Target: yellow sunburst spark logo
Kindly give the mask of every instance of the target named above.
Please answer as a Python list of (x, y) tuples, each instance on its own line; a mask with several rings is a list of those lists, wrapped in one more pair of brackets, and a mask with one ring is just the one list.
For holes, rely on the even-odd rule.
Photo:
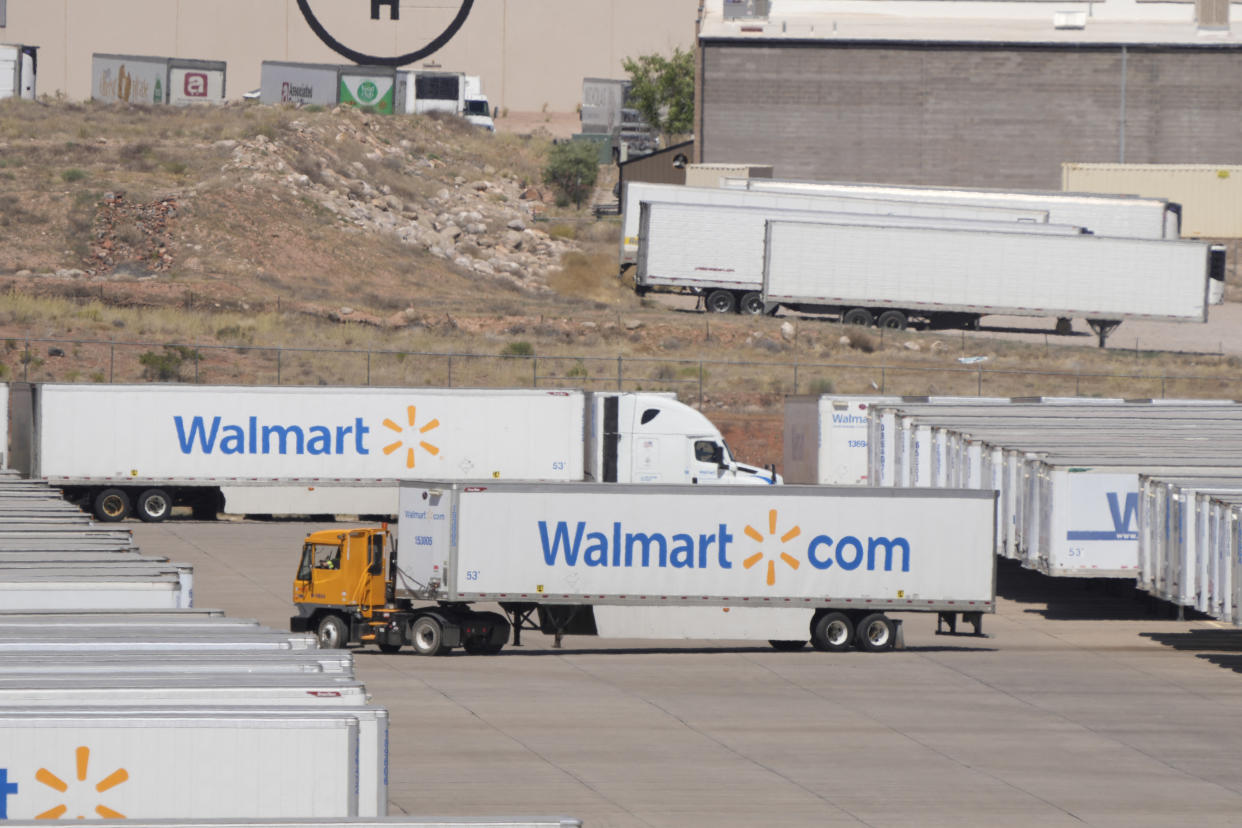
[[(68, 793), (70, 785), (45, 768), (39, 768), (35, 777), (37, 781), (61, 793)], [(129, 774), (123, 767), (107, 775), (100, 781), (94, 785), (95, 791), (102, 793), (128, 780)], [(76, 782), (86, 782), (90, 755), (90, 748), (84, 746), (76, 748)], [(68, 811), (68, 805), (61, 804), (38, 815), (35, 819), (58, 819)], [(94, 810), (101, 817), (109, 819), (126, 819), (124, 815), (100, 803)], [(84, 815), (78, 815), (77, 819), (85, 819)]]
[(417, 419), (416, 406), (407, 406), (407, 413), (408, 426), (403, 427), (387, 417), (383, 421), (382, 425), (404, 437), (383, 447), (384, 455), (391, 455), (404, 447), (406, 454), (406, 469), (415, 469), (415, 450), (417, 446), (431, 455), (438, 455), (440, 450), (437, 446), (416, 437), (437, 428), (440, 424), (438, 420), (433, 418), (406, 437), (405, 432), (416, 428)]
[[(767, 561), (766, 583), (770, 586), (775, 585), (776, 573), (776, 560), (780, 560), (796, 571), (800, 565), (800, 561), (787, 553), (774, 550), (772, 555)], [(743, 559), (743, 565), (748, 571), (768, 556), (761, 550)], [(744, 530), (745, 535), (761, 545), (766, 544), (766, 537), (748, 523)], [(775, 537), (777, 532), (778, 514), (777, 509), (771, 509), (768, 518), (768, 537)], [(799, 536), (801, 531), (799, 526), (794, 526), (779, 537), (780, 544), (785, 544)]]

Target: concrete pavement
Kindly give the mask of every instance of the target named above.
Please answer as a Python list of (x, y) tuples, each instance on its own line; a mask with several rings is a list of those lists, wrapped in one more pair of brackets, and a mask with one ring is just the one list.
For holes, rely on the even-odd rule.
[[(357, 650), (358, 675), (391, 714), (390, 813), (473, 816), (560, 814), (582, 818), (587, 826), (869, 825), (878, 826), (1238, 825), (1242, 817), (1242, 634), (1210, 621), (1174, 621), (1117, 585), (1054, 580), (1002, 566), (997, 615), (984, 617), (985, 639), (936, 637), (934, 616), (904, 615), (907, 650), (887, 654), (780, 652), (756, 643), (634, 642), (568, 637), (559, 651), (546, 636), (524, 632), (523, 645), (491, 658), (454, 653), (440, 659)], [(196, 565), (195, 603), (283, 628), (292, 612), (291, 585), (303, 536), (323, 524), (171, 522), (153, 525), (129, 523), (142, 549)]]

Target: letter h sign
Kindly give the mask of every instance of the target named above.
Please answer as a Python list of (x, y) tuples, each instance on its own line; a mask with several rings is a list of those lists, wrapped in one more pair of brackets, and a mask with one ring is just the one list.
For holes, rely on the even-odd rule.
[(380, 19), (380, 6), (388, 6), (390, 20), (399, 20), (399, 0), (371, 0), (371, 19), (376, 20)]

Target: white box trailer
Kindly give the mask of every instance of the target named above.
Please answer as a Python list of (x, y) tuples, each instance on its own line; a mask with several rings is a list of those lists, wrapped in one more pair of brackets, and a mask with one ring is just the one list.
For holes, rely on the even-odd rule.
[(172, 677), (160, 674), (63, 676), (43, 674), (35, 677), (0, 677), (0, 707), (70, 707), (168, 705), (204, 705), (242, 707), (270, 705), (347, 706), (364, 706), (370, 701), (365, 686), (354, 679), (330, 674), (214, 675), (207, 674)]
[[(344, 713), (357, 721), (356, 775), (353, 781), (357, 803), (356, 815), (360, 817), (384, 817), (387, 812), (389, 715), (383, 707), (346, 706), (327, 709), (313, 706), (256, 704), (244, 707), (244, 715), (269, 719), (313, 720), (336, 721)], [(192, 701), (188, 704), (162, 702), (113, 705), (85, 705), (68, 708), (97, 715), (135, 717), (177, 715), (235, 717), (239, 712), (237, 707)], [(41, 715), (46, 709), (39, 706), (6, 706), (0, 707), (0, 715)], [(321, 771), (320, 760), (328, 767), (340, 764), (339, 758), (317, 756), (313, 757), (316, 774), (311, 774), (310, 785), (315, 783), (315, 776)]]
[[(70, 818), (176, 818), (351, 817), (358, 814), (358, 718), (344, 709), (301, 716), (179, 711), (128, 715), (93, 711), (49, 709), (42, 713), (0, 713), (0, 767), (6, 772), (6, 817), (15, 820)], [(307, 756), (315, 758), (315, 772), (307, 771)]]
[(121, 576), (129, 576), (140, 578), (150, 575), (164, 576), (170, 574), (177, 578), (177, 608), (188, 608), (193, 606), (193, 567), (187, 564), (171, 563), (126, 562), (122, 561), (89, 563), (77, 561), (58, 561), (51, 560), (40, 562), (0, 562), (0, 581), (25, 574), (42, 576), (47, 579), (52, 579), (59, 575), (73, 576), (74, 581), (89, 577), (111, 580)]
[[(213, 516), (219, 511), (244, 514), (397, 514), (396, 482), (401, 479), (532, 480), (722, 484), (780, 482), (774, 473), (732, 461), (719, 430), (699, 412), (666, 394), (533, 390), (46, 384), (13, 386), (15, 466), (28, 476), (48, 481), (103, 520), (118, 520), (133, 512), (147, 521), (163, 520), (176, 502)], [(79, 413), (85, 409), (93, 414), (84, 426)]]
[[(582, 821), (568, 817), (437, 817), (391, 816), (373, 819), (360, 818), (345, 820), (318, 819), (312, 820), (282, 819), (240, 819), (203, 821), (190, 819), (171, 820), (130, 819), (122, 821), (108, 820), (94, 820), (91, 828), (581, 828)], [(8, 820), (8, 828), (46, 828), (46, 823), (20, 820)]]
[(51, 654), (114, 653), (234, 653), (242, 652), (301, 651), (318, 649), (318, 640), (313, 636), (295, 633), (261, 633), (230, 635), (210, 634), (195, 629), (186, 633), (168, 632), (124, 636), (119, 635), (60, 634), (53, 632), (33, 638), (26, 634), (6, 635), (0, 632), (0, 653), (44, 653)]
[(405, 551), (398, 562), (398, 595), (452, 602), (497, 602), (514, 616), (539, 616), (540, 629), (557, 635), (581, 633), (631, 638), (679, 638), (687, 635), (679, 621), (702, 626), (706, 606), (719, 608), (713, 629), (694, 628), (694, 638), (755, 638), (802, 644), (809, 638), (818, 649), (835, 650), (853, 646), (855, 629), (864, 649), (886, 649), (894, 643), (894, 623), (883, 612), (969, 613), (977, 626), (983, 612), (994, 612), (994, 495), (982, 492), (925, 492), (797, 486), (717, 489), (500, 484), (493, 486), (404, 483), (398, 531)]
[(0, 99), (14, 97), (31, 100), (35, 99), (37, 92), (37, 47), (17, 44), (0, 44)]
[(846, 323), (901, 327), (912, 317), (954, 319), (996, 314), (1087, 319), (1103, 343), (1109, 332), (1127, 318), (1206, 322), (1209, 267), (1208, 245), (1196, 242), (1161, 241), (1078, 235), (1037, 235), (1012, 232), (901, 227), (873, 227), (775, 220), (768, 222), (763, 297), (767, 310), (782, 306), (802, 311), (840, 313)]
[(946, 204), (922, 203), (907, 200), (846, 194), (829, 197), (816, 193), (782, 192), (752, 192), (714, 188), (643, 182), (627, 182), (622, 197), (623, 212), (619, 256), (622, 272), (628, 266), (637, 263), (640, 247), (641, 208), (643, 204), (690, 204), (820, 212), (840, 212), (856, 214), (895, 215), (928, 218), (990, 220), (1028, 224), (1047, 224), (1048, 210)]
[(218, 61), (135, 55), (97, 54), (92, 55), (92, 99), (103, 102), (157, 105), (167, 104), (182, 105), (194, 103), (223, 103), (225, 95), (226, 62)]
[(103, 674), (116, 675), (142, 673), (195, 674), (209, 673), (222, 674), (321, 673), (342, 676), (354, 676), (354, 663), (352, 653), (344, 650), (316, 650), (299, 652), (285, 651), (254, 653), (210, 653), (188, 654), (166, 653), (94, 653), (82, 652), (74, 654), (0, 653), (0, 672), (13, 675), (38, 673), (47, 674)]
[(1242, 495), (1242, 477), (1205, 473), (1197, 476), (1167, 477), (1140, 475), (1138, 512), (1139, 534), (1139, 586), (1149, 593), (1183, 607), (1190, 606), (1202, 612), (1210, 612), (1212, 585), (1207, 539), (1210, 521), (1209, 509), (1199, 508), (1209, 497), (1219, 495)]
[(831, 211), (728, 204), (643, 202), (640, 206), (639, 248), (634, 280), (639, 296), (654, 291), (702, 293), (707, 312), (735, 312), (753, 315), (764, 313), (765, 223), (770, 220), (816, 222), (849, 225), (971, 230), (982, 232), (1003, 229), (1032, 234), (1066, 235), (1081, 234), (1081, 228), (1041, 223), (1023, 224), (993, 220), (933, 217), (892, 213), (881, 215), (845, 212), (848, 208)]
[(1175, 240), (1180, 238), (1181, 206), (1166, 199), (1115, 195), (1050, 191), (1020, 191), (978, 190), (944, 187), (842, 182), (801, 181), (797, 180), (728, 178), (721, 183), (725, 188), (764, 192), (815, 194), (836, 197), (847, 196), (942, 204), (1047, 211), (1049, 222), (1082, 226), (1095, 235), (1135, 238)]
[(385, 114), (392, 114), (397, 90), (397, 73), (392, 67), (307, 63), (280, 61), (262, 61), (261, 66), (260, 101), (265, 104), (288, 104), (330, 107), (340, 104), (359, 106)]
[(149, 608), (170, 609), (187, 606), (191, 596), (182, 594), (179, 577), (176, 573), (129, 576), (120, 574), (76, 575), (69, 573), (49, 575), (25, 571), (0, 572), (0, 605), (8, 609), (38, 609), (42, 608), (87, 609)]

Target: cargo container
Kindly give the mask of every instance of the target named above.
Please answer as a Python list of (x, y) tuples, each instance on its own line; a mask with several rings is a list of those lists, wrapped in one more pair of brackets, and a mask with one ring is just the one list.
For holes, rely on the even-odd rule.
[(461, 116), (474, 125), (490, 131), (495, 131), (489, 100), (482, 90), (480, 77), (457, 72), (418, 70), (397, 70), (396, 110), (406, 114), (428, 114), (432, 112), (441, 112)]
[(37, 93), (37, 53), (38, 47), (14, 44), (0, 44), (0, 99), (14, 97), (33, 100)]
[[(375, 819), (360, 818), (347, 820), (318, 819), (312, 820), (280, 819), (240, 819), (204, 821), (187, 819), (169, 820), (133, 819), (123, 821), (107, 820), (94, 820), (91, 828), (581, 828), (582, 821), (567, 817), (486, 817), (482, 818), (395, 816)], [(8, 820), (8, 828), (46, 828), (46, 823), (20, 820)]]
[[(359, 718), (344, 709), (304, 715), (174, 711), (131, 715), (68, 709), (17, 714), (0, 711), (0, 768), (4, 769), (6, 818), (18, 820), (69, 818), (175, 818), (352, 817), (358, 814), (359, 760)], [(308, 757), (314, 757), (313, 769), (307, 766)]]
[(1048, 223), (1048, 210), (1040, 210), (966, 205), (917, 203), (898, 199), (845, 195), (828, 197), (813, 193), (749, 192), (714, 188), (640, 182), (626, 182), (622, 200), (623, 208), (619, 257), (622, 272), (638, 261), (640, 245), (640, 223), (643, 204), (688, 204), (745, 207), (757, 209), (802, 210), (827, 213), (841, 212), (854, 214), (895, 215), (929, 218), (987, 220), (1029, 223)]
[(40, 654), (31, 652), (0, 654), (0, 671), (7, 675), (52, 674), (107, 674), (115, 676), (137, 674), (228, 674), (319, 673), (343, 676), (354, 676), (353, 656), (350, 652), (341, 650), (310, 650), (297, 652), (287, 651), (252, 653), (211, 653), (189, 654), (165, 653), (112, 653)]
[(205, 103), (222, 103), (225, 96), (226, 62), (217, 61), (134, 55), (94, 54), (92, 58), (92, 99), (104, 102), (119, 102), (151, 105)]
[[(982, 492), (923, 492), (827, 487), (716, 488), (527, 484), (472, 485), (402, 483), (398, 558), (385, 529), (340, 533), (336, 551), (321, 537), (308, 537), (293, 590), (299, 614), (290, 621), (295, 630), (317, 629), (325, 644), (373, 643), (390, 653), (409, 643), (418, 654), (432, 655), (460, 646), (470, 653), (496, 653), (507, 642), (510, 629), (538, 629), (556, 636), (586, 634), (634, 638), (759, 638), (783, 648), (803, 647), (808, 638), (817, 649), (889, 649), (896, 640), (897, 625), (885, 612), (965, 613), (978, 629), (983, 613), (994, 611), (994, 494)], [(509, 618), (468, 608), (475, 602), (499, 603)], [(700, 626), (716, 610), (713, 628)], [(319, 565), (323, 560), (341, 561), (331, 569)], [(678, 625), (684, 620), (695, 625), (692, 633)]]
[[(49, 482), (102, 521), (117, 521), (132, 513), (147, 521), (164, 520), (176, 503), (190, 506), (204, 518), (218, 513), (396, 515), (398, 479), (544, 480), (718, 484), (779, 482), (775, 473), (733, 461), (719, 431), (701, 413), (665, 394), (523, 390), (188, 386), (154, 385), (14, 384), (13, 464), (28, 476)], [(94, 413), (84, 427), (80, 411)]]
[[(874, 226), (976, 231), (984, 233), (1000, 229), (1031, 234), (1072, 235), (1082, 233), (1081, 228), (1058, 225), (915, 216), (897, 214), (902, 207), (894, 204), (891, 213), (883, 215), (815, 210), (789, 210), (768, 206), (754, 206), (645, 202), (640, 207), (639, 252), (634, 277), (635, 289), (641, 295), (651, 291), (678, 291), (702, 294), (705, 310), (719, 313), (734, 312), (755, 315), (776, 310), (765, 305), (764, 292), (766, 223), (770, 220), (830, 223), (835, 226)], [(864, 292), (868, 289), (866, 279), (858, 279)], [(867, 207), (881, 209), (873, 201)]]
[(0, 605), (8, 609), (122, 609), (139, 608), (170, 609), (187, 606), (192, 596), (182, 594), (179, 576), (175, 573), (132, 575), (102, 573), (94, 575), (77, 575), (69, 573), (48, 574), (20, 571), (0, 571)]
[(289, 104), (331, 107), (339, 104), (354, 105), (385, 114), (393, 114), (397, 78), (396, 71), (390, 67), (302, 63), (281, 61), (263, 61), (261, 65), (260, 102), (267, 104)]
[(1064, 162), (1062, 166), (1062, 187), (1066, 192), (1105, 194), (1131, 194), (1150, 199), (1167, 200), (1181, 205), (1181, 236), (1191, 238), (1230, 239), (1242, 238), (1242, 166), (1223, 164), (1129, 164)]
[(1108, 334), (1126, 318), (1205, 322), (1211, 261), (1206, 243), (1077, 235), (1038, 235), (1013, 232), (905, 227), (872, 227), (771, 219), (767, 225), (762, 301), (767, 312), (779, 306), (809, 312), (839, 313), (844, 323), (902, 329), (911, 318), (954, 321), (994, 314), (1087, 319), (1103, 347)]
[(213, 675), (201, 674), (173, 677), (157, 674), (62, 676), (43, 674), (35, 676), (0, 676), (0, 708), (23, 707), (79, 707), (157, 705), (205, 705), (243, 707), (270, 705), (365, 706), (369, 700), (365, 686), (356, 680), (342, 675), (328, 674)]

